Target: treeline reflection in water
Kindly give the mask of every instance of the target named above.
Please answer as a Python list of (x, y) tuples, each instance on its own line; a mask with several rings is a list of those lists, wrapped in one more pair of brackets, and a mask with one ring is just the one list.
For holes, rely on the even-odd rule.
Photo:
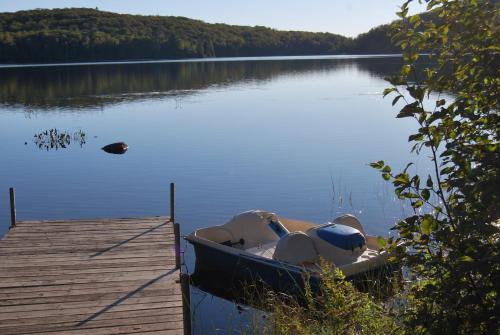
[(269, 60), (177, 62), (167, 63), (135, 63), (65, 66), (20, 67), (14, 68), (0, 68), (0, 104), (5, 107), (24, 108), (29, 111), (33, 109), (41, 111), (55, 109), (75, 112), (98, 108), (125, 101), (156, 98), (175, 97), (193, 94), (207, 88), (220, 86), (224, 87), (247, 82), (264, 82), (288, 75), (303, 75), (313, 72), (326, 72), (356, 69), (377, 77), (384, 77), (394, 73), (395, 64), (402, 61), (398, 58), (378, 58), (320, 59), (309, 60), (291, 59)]

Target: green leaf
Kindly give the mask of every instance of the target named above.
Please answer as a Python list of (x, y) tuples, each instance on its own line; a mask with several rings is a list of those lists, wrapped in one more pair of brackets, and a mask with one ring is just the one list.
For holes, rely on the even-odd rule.
[(441, 99), (437, 101), (436, 102), (436, 107), (439, 107), (445, 105), (446, 101), (445, 99)]
[(465, 255), (460, 257), (457, 259), (457, 261), (462, 262), (472, 262), (473, 260), (473, 258), (469, 256)]
[(407, 16), (408, 10), (407, 4), (403, 4), (402, 8), (401, 6), (401, 11), (396, 13), (397, 15), (398, 16), (403, 19)]
[(430, 235), (432, 232), (432, 219), (427, 216), (423, 218), (421, 225), (421, 230), (423, 234)]
[(419, 23), (421, 20), (419, 15), (414, 15), (410, 17), (410, 23), (413, 24)]
[(411, 65), (405, 65), (401, 68), (400, 74), (404, 77), (408, 76), (411, 71), (412, 68)]
[(387, 243), (386, 239), (380, 236), (377, 237), (377, 242), (380, 247), (383, 248), (387, 245)]
[(404, 170), (402, 171), (405, 173), (406, 173), (409, 167), (413, 165), (413, 163), (408, 163)]
[(388, 263), (393, 264), (397, 263), (398, 259), (396, 256), (391, 256), (387, 259)]
[(414, 208), (418, 208), (422, 206), (423, 205), (423, 201), (422, 200), (418, 200), (412, 204), (413, 209)]
[(382, 169), (382, 172), (390, 173), (391, 171), (391, 167), (387, 165)]
[(414, 135), (410, 135), (408, 139), (408, 142), (415, 141), (422, 141), (423, 139), (423, 135), (421, 134), (412, 134)]
[(418, 107), (416, 103), (412, 103), (412, 104), (407, 105), (402, 108), (396, 117), (399, 118), (410, 117), (414, 116), (414, 115), (422, 112), (422, 108)]
[(451, 173), (453, 171), (453, 167), (450, 166), (448, 167), (443, 168), (440, 172), (440, 175), (445, 175)]
[(420, 177), (417, 175), (415, 175), (412, 179), (412, 181), (415, 187), (418, 189), (420, 188)]
[(426, 200), (426, 201), (429, 200), (430, 196), (430, 192), (429, 189), (423, 189), (421, 192), (421, 194), (422, 198)]
[(397, 103), (399, 99), (403, 97), (402, 95), (399, 95), (395, 97), (392, 102), (392, 106), (393, 106)]
[(379, 170), (383, 168), (385, 164), (386, 163), (382, 160), (379, 161), (370, 163), (369, 165), (374, 168)]
[(422, 101), (424, 96), (425, 92), (421, 87), (413, 86), (412, 86), (407, 89), (412, 97), (417, 100)]
[(399, 186), (408, 184), (409, 182), (408, 178), (407, 178), (403, 175), (397, 175), (393, 182), (395, 186)]
[(384, 97), (393, 92), (396, 91), (396, 88), (386, 88), (385, 90), (384, 88), (383, 95)]
[(428, 187), (432, 187), (433, 186), (433, 182), (431, 177), (429, 174), (426, 182), (426, 186)]
[(382, 176), (383, 179), (387, 181), (388, 180), (390, 179), (390, 174), (388, 173), (383, 173)]

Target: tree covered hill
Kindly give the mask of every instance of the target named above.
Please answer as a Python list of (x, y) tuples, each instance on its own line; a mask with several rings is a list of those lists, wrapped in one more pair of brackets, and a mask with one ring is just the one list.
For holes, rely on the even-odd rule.
[(384, 24), (371, 29), (367, 32), (359, 35), (354, 39), (349, 51), (355, 54), (384, 54), (401, 53), (401, 48), (392, 43), (390, 38), (388, 34), (390, 30), (390, 24)]
[(85, 8), (19, 11), (14, 13), (0, 13), (0, 63), (28, 63), (155, 59), (206, 57), (259, 56), (294, 55), (314, 55), (377, 52), (398, 52), (387, 36), (387, 27), (383, 26), (360, 37), (361, 39), (353, 39), (334, 34), (293, 31), (281, 31), (259, 26), (252, 27), (221, 24), (212, 24), (182, 17), (126, 15)]

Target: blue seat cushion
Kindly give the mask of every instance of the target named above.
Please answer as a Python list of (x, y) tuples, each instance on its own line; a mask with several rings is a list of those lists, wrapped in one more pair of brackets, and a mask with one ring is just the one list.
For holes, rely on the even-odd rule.
[(328, 224), (317, 229), (317, 235), (323, 240), (339, 248), (346, 250), (353, 250), (356, 248), (362, 248), (366, 243), (365, 238), (362, 233), (358, 230), (351, 227), (338, 224)]

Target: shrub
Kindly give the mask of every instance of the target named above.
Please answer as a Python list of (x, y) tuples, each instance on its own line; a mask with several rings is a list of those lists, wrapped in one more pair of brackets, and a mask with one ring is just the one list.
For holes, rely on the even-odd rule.
[[(498, 1), (484, 0), (427, 0), (427, 10), (437, 14), (438, 19), (424, 22), (418, 16), (408, 16), (409, 1), (405, 1), (399, 13), (402, 21), (393, 26), (392, 37), (402, 49), (405, 64), (397, 77), (391, 79), (392, 87), (385, 90), (384, 94), (395, 94), (393, 105), (405, 101), (397, 118), (413, 118), (418, 124), (418, 131), (407, 139), (413, 143), (413, 151), (430, 155), (433, 172), (428, 176), (410, 175), (409, 167), (397, 174), (382, 160), (371, 165), (381, 171), (383, 179), (392, 181), (397, 196), (410, 202), (414, 210), (413, 215), (397, 223), (398, 239), (389, 241), (393, 250), (398, 252), (399, 260), (410, 269), (414, 279), (409, 289), (408, 306), (404, 318), (410, 333), (427, 334), (498, 334), (500, 321), (499, 287), (500, 283), (500, 231), (498, 222), (500, 209), (499, 150), (499, 67), (500, 41)], [(432, 63), (422, 71), (416, 68), (416, 62), (422, 53), (428, 53)]]

